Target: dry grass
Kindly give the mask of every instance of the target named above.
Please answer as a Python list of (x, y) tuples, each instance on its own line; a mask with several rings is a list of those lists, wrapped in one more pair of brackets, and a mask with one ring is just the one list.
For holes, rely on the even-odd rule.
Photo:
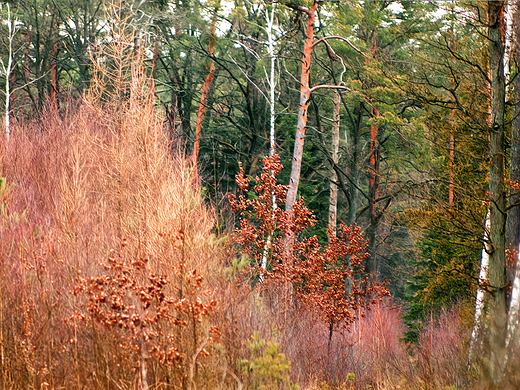
[[(137, 61), (131, 69), (140, 75), (136, 84), (135, 75), (117, 82), (131, 82), (129, 103), (114, 105), (88, 97), (86, 102), (70, 102), (58, 112), (50, 108), (37, 120), (15, 126), (10, 140), (0, 151), (1, 174), (14, 189), (3, 192), (0, 231), (1, 280), (0, 333), (0, 388), (147, 388), (146, 383), (173, 388), (211, 388), (213, 369), (198, 369), (213, 338), (205, 311), (213, 298), (206, 281), (217, 262), (212, 213), (204, 204), (192, 167), (180, 156), (172, 155), (163, 132), (161, 117), (144, 91), (150, 82)], [(105, 267), (113, 249), (118, 250), (123, 241), (126, 247), (120, 258), (125, 267), (124, 277), (137, 283), (137, 272), (129, 265), (144, 258), (146, 266), (138, 271), (150, 276), (139, 276), (142, 289), (148, 288), (147, 279), (160, 274), (169, 282), (160, 288), (171, 302), (168, 313), (148, 326), (143, 334), (144, 325), (134, 326), (133, 333), (123, 326), (112, 326), (92, 316), (92, 303), (87, 292), (73, 295), (73, 290), (83, 281), (95, 278), (109, 278), (111, 270)], [(124, 297), (143, 319), (150, 317), (148, 303), (134, 297), (135, 290), (125, 290)], [(174, 362), (147, 354), (155, 347), (160, 350), (178, 350), (181, 357)], [(145, 344), (133, 343), (136, 332), (146, 336)], [(145, 359), (148, 371), (144, 377), (141, 365)], [(113, 289), (106, 292), (110, 298), (116, 294)], [(107, 310), (122, 311), (112, 304)]]

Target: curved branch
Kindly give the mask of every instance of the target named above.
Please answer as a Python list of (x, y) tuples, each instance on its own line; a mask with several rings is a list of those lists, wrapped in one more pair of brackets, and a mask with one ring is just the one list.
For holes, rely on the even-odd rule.
[(348, 92), (355, 92), (350, 89), (350, 88), (344, 86), (338, 85), (340, 86), (330, 85), (317, 85), (319, 86), (315, 86), (309, 89), (309, 95), (313, 92), (319, 89), (338, 89), (345, 90)]
[(339, 36), (326, 36), (328, 37), (324, 37), (315, 42), (312, 47), (314, 48), (317, 45), (322, 42), (324, 42), (329, 39), (337, 39), (341, 40), (345, 42), (353, 49), (364, 57), (366, 57), (366, 54), (356, 47), (346, 38)]

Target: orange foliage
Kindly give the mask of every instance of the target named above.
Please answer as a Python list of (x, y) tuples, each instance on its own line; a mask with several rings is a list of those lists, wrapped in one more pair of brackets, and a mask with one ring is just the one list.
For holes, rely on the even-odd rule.
[[(329, 231), (330, 241), (324, 248), (316, 236), (301, 239), (292, 246), (289, 254), (282, 240), (290, 233), (297, 235), (315, 224), (315, 218), (302, 199), (295, 203), (293, 208), (294, 218), (289, 218), (289, 212), (278, 206), (285, 202), (287, 187), (276, 183), (276, 177), (282, 168), (278, 155), (264, 158), (264, 165), (262, 175), (254, 178), (255, 183), (252, 194), (249, 188), (252, 179), (245, 177), (242, 167), (235, 178), (241, 192), (238, 196), (230, 195), (230, 201), (234, 211), (239, 215), (240, 225), (234, 232), (232, 242), (237, 245), (241, 253), (248, 255), (252, 263), (252, 271), (265, 276), (267, 287), (272, 283), (285, 284), (290, 283), (300, 304), (317, 313), (320, 319), (329, 324), (331, 332), (334, 326), (340, 324), (348, 327), (356, 318), (356, 311), (361, 307), (367, 309), (380, 298), (388, 294), (388, 290), (383, 286), (378, 284), (369, 285), (368, 278), (363, 276), (364, 270), (362, 263), (370, 256), (367, 252), (368, 241), (363, 239), (359, 226), (341, 224), (337, 237)], [(268, 265), (266, 271), (259, 267), (263, 255), (268, 257)], [(276, 196), (277, 206), (273, 205), (273, 195)]]

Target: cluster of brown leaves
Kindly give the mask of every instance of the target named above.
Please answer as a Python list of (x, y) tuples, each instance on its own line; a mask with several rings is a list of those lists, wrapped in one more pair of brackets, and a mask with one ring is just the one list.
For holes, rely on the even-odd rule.
[[(240, 227), (232, 234), (232, 241), (240, 246), (243, 252), (255, 260), (255, 264), (260, 264), (261, 258), (266, 254), (271, 261), (275, 258), (281, 261), (281, 256), (285, 256), (280, 245), (280, 238), (286, 236), (291, 232), (297, 235), (309, 227), (313, 227), (316, 221), (311, 211), (305, 207), (303, 197), (293, 205), (293, 218), (289, 218), (289, 214), (280, 206), (285, 204), (287, 189), (285, 185), (277, 184), (276, 178), (283, 167), (278, 155), (264, 158), (264, 164), (261, 176), (254, 177), (255, 183), (252, 193), (249, 188), (251, 179), (244, 177), (243, 166), (236, 176), (236, 181), (241, 191), (237, 196), (230, 194), (229, 198), (233, 211), (239, 215)], [(266, 245), (269, 238), (272, 244)]]
[[(252, 193), (249, 189), (251, 179), (245, 177), (242, 167), (236, 177), (241, 193), (237, 196), (230, 196), (231, 205), (240, 218), (240, 225), (234, 232), (232, 242), (253, 260), (252, 271), (265, 276), (267, 285), (271, 283), (291, 283), (293, 290), (301, 303), (319, 314), (320, 318), (331, 326), (341, 324), (348, 327), (356, 318), (356, 311), (359, 307), (370, 309), (370, 304), (388, 294), (388, 290), (382, 285), (369, 283), (369, 279), (364, 273), (363, 262), (370, 256), (367, 252), (368, 241), (363, 239), (360, 227), (341, 224), (336, 235), (329, 231), (329, 242), (324, 247), (315, 236), (299, 239), (287, 249), (287, 236), (291, 233), (297, 235), (315, 224), (316, 220), (312, 213), (304, 204), (304, 199), (300, 199), (293, 207), (294, 215), (291, 219), (289, 213), (278, 206), (285, 202), (287, 186), (276, 184), (276, 178), (282, 167), (277, 155), (265, 159), (262, 175), (254, 178), (255, 183)], [(266, 271), (260, 268), (262, 256), (267, 256), (268, 264)]]
[[(204, 278), (194, 270), (187, 272), (185, 264), (181, 263), (176, 268), (175, 275), (182, 279), (182, 292), (177, 299), (168, 294), (166, 288), (170, 283), (168, 277), (150, 272), (149, 259), (141, 258), (128, 261), (124, 254), (125, 241), (123, 241), (118, 254), (112, 249), (106, 263), (100, 265), (107, 272), (102, 276), (80, 277), (73, 291), (75, 295), (85, 295), (88, 299), (86, 308), (92, 319), (98, 324), (106, 328), (120, 328), (127, 347), (140, 352), (145, 348), (162, 363), (170, 365), (184, 358), (179, 346), (175, 345), (176, 340), (174, 327), (188, 327), (189, 321), (200, 322), (204, 316), (208, 316), (217, 303), (213, 300), (205, 304), (200, 295), (209, 295), (209, 292), (201, 292)], [(203, 355), (208, 353), (202, 351)]]
[(358, 308), (370, 308), (370, 303), (376, 303), (376, 300), (388, 294), (388, 290), (383, 286), (375, 284), (369, 285), (368, 276), (363, 276), (363, 262), (370, 256), (366, 251), (368, 247), (368, 241), (363, 239), (360, 228), (354, 225), (350, 226), (340, 224), (337, 235), (333, 235), (329, 230), (329, 242), (323, 249), (316, 236), (300, 242), (297, 249), (299, 252), (294, 265), (288, 264), (281, 264), (274, 268), (273, 272), (282, 275), (287, 275), (294, 287), (297, 295), (308, 308), (316, 309), (324, 321), (330, 325), (341, 324), (348, 327), (356, 318), (355, 314)]

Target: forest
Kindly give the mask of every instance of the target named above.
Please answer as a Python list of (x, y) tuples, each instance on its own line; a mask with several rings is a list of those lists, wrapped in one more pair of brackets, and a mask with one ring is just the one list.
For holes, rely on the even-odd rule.
[(252, 390), (443, 389), (520, 389), (520, 45), (520, 1), (197, 0), (0, 0), (0, 389), (223, 389)]

